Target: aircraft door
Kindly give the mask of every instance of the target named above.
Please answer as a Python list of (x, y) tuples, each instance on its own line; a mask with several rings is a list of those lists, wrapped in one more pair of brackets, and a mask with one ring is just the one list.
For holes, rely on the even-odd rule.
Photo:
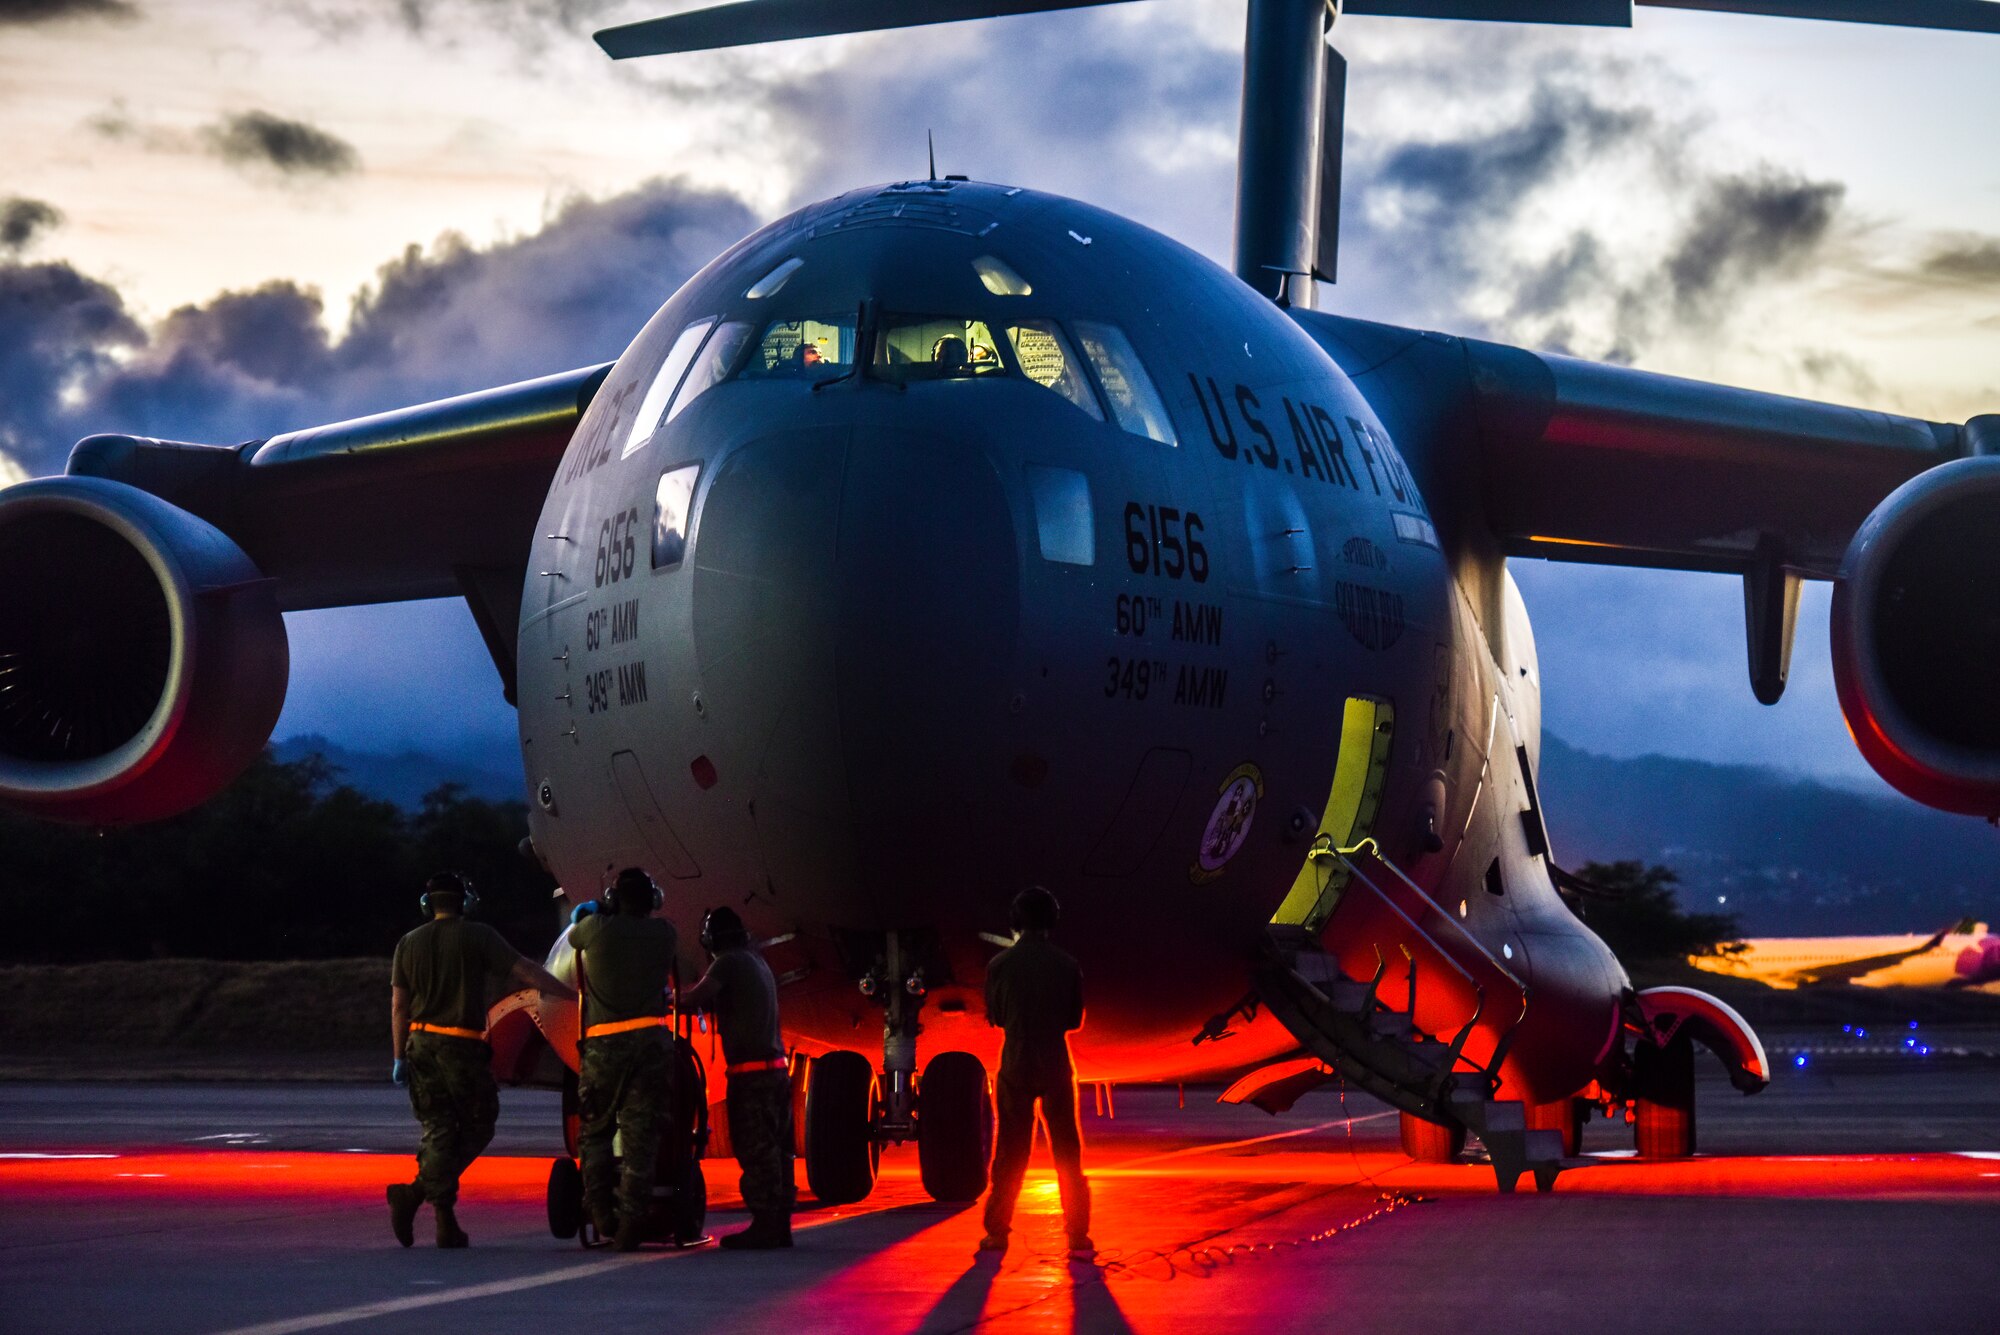
[(1292, 886), (1271, 921), (1275, 925), (1299, 926), (1316, 936), (1334, 912), (1351, 876), (1335, 853), (1354, 850), (1371, 839), (1386, 782), (1393, 742), (1395, 711), (1390, 701), (1369, 697), (1349, 697), (1345, 703), (1333, 779), (1316, 834)]

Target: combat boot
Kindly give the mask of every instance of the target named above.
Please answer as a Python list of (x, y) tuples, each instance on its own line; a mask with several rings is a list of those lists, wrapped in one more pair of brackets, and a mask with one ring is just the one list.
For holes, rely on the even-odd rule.
[(421, 1190), (413, 1184), (400, 1183), (389, 1185), (385, 1191), (390, 1211), (392, 1231), (398, 1242), (406, 1249), (414, 1244), (413, 1226), (415, 1217), (424, 1200)]
[(643, 1240), (644, 1221), (639, 1215), (621, 1217), (615, 1231), (614, 1248), (620, 1252), (632, 1252), (638, 1250)]
[(724, 1236), (718, 1241), (721, 1248), (734, 1250), (760, 1250), (789, 1248), (793, 1246), (789, 1216), (778, 1214), (753, 1214), (750, 1225), (736, 1233)]
[(436, 1245), (441, 1249), (459, 1249), (469, 1246), (469, 1236), (456, 1222), (454, 1205), (438, 1203), (433, 1206), (436, 1223)]

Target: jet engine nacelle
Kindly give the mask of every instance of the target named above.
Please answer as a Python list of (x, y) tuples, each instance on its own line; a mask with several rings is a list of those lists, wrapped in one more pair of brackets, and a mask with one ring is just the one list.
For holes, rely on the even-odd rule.
[(213, 525), (146, 492), (117, 482), (85, 477), (52, 477), (0, 490), (0, 786), (0, 802), (43, 818), (101, 824), (138, 822), (177, 814), (211, 797), (247, 767), (267, 741), (283, 704), (289, 671), (288, 643), (274, 588), (239, 547)]
[(1858, 747), (1879, 775), (1903, 793), (1935, 808), (1990, 817), (2000, 815), (2000, 562), (2000, 456), (1965, 458), (1925, 471), (1888, 496), (1857, 531), (1845, 555), (1834, 592), (1831, 627), (1834, 671), (1839, 700)]

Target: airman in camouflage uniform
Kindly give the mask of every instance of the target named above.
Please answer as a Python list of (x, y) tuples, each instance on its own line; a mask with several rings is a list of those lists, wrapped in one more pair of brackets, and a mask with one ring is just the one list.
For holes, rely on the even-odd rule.
[(445, 872), (429, 879), (420, 904), (433, 917), (398, 943), (392, 968), (392, 1082), (408, 1087), (413, 1110), (422, 1128), (415, 1182), (387, 1187), (393, 1233), (404, 1247), (412, 1246), (414, 1216), (426, 1201), (435, 1213), (438, 1247), (466, 1247), (470, 1240), (454, 1218), (460, 1176), (492, 1140), (498, 1113), (498, 1090), (490, 1069), (492, 1053), (484, 1038), (490, 986), (504, 979), (555, 996), (574, 998), (575, 992), (510, 947), (491, 927), (466, 921), (463, 914), (476, 900), (462, 877)]
[[(569, 939), (580, 955), (585, 1008), (579, 1090), (581, 1122), (578, 1136), (586, 1211), (596, 1228), (624, 1251), (637, 1249), (651, 1207), (661, 1144), (670, 1124), (673, 1090), (667, 991), (677, 947), (677, 935), (670, 921), (652, 916), (662, 900), (660, 892), (643, 869), (627, 868), (606, 892), (601, 905), (580, 905)], [(621, 1153), (614, 1170), (614, 1136)]]
[(1032, 1148), (1038, 1102), (1055, 1163), (1061, 1203), (1071, 1254), (1084, 1257), (1095, 1251), (1089, 1233), (1091, 1206), (1088, 1184), (1084, 1174), (1068, 1033), (1083, 1025), (1082, 973), (1076, 960), (1052, 944), (1051, 935), (1059, 919), (1059, 904), (1047, 889), (1035, 885), (1016, 897), (1011, 912), (1018, 940), (988, 963), (985, 993), (988, 1021), (1005, 1031), (996, 1091), (998, 1129), (981, 1251), (998, 1252), (1006, 1250), (1014, 1211)]
[(683, 996), (683, 1005), (708, 1009), (715, 1016), (727, 1067), (727, 1107), (731, 1145), (741, 1169), (741, 1193), (753, 1219), (748, 1227), (720, 1240), (726, 1249), (763, 1249), (792, 1247), (790, 1220), (794, 1196), (792, 1102), (787, 1060), (780, 1031), (776, 982), (767, 964), (750, 947), (747, 932), (737, 913), (726, 907), (710, 911), (703, 924), (702, 943), (713, 959), (703, 978)]

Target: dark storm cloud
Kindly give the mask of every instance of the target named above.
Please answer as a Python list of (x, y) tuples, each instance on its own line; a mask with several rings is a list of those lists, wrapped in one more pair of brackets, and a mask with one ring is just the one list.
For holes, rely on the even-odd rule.
[[(619, 19), (641, 18), (618, 0), (281, 0), (279, 7), (315, 31), (332, 40), (343, 40), (374, 29), (399, 30), (442, 49), (454, 46), (469, 32), (492, 31), (510, 38), (529, 56), (541, 51), (552, 37), (585, 37), (616, 14)], [(668, 12), (677, 6), (670, 2), (657, 5), (658, 12)]]
[[(1824, 247), (1839, 225), (1845, 188), (1773, 170), (1719, 171), (1709, 165), (1700, 125), (1662, 113), (1626, 67), (1526, 41), (1498, 41), (1490, 53), (1506, 84), (1528, 84), (1534, 91), (1519, 109), (1479, 120), (1455, 135), (1417, 141), (1384, 134), (1365, 115), (1350, 114), (1348, 182), (1344, 198), (1343, 281), (1328, 303), (1338, 308), (1619, 362), (1634, 362), (1665, 335), (1720, 333), (1746, 298), (1775, 280), (1794, 275)], [(1576, 227), (1555, 244), (1527, 238), (1545, 234), (1552, 201), (1595, 190), (1643, 190), (1665, 223), (1643, 238), (1598, 224)], [(1448, 45), (1411, 64), (1364, 72), (1391, 88), (1429, 90), (1471, 55)]]
[(1858, 358), (1838, 350), (1822, 349), (1804, 349), (1799, 356), (1799, 368), (1820, 393), (1843, 395), (1866, 402), (1879, 401), (1882, 395), (1882, 385)]
[(63, 220), (63, 213), (45, 202), (18, 196), (0, 199), (0, 251), (17, 254), (29, 247), (40, 234), (59, 225)]
[(62, 263), (30, 264), (0, 261), (0, 450), (34, 472), (58, 469), (74, 436), (61, 403), (65, 392), (116, 373), (115, 356), (144, 343), (145, 333), (127, 312), (118, 292)]
[(201, 139), (210, 152), (235, 166), (273, 169), (285, 176), (338, 176), (354, 172), (360, 165), (360, 156), (351, 143), (302, 121), (280, 117), (260, 110), (232, 113), (201, 131)]
[(1663, 267), (1678, 315), (1687, 324), (1707, 323), (1718, 306), (1744, 286), (1773, 275), (1791, 273), (1818, 251), (1829, 235), (1845, 195), (1843, 184), (1811, 181), (1766, 169), (1756, 174), (1711, 180), (1702, 187), (1695, 211)]
[(1606, 105), (1581, 87), (1544, 86), (1537, 89), (1523, 118), (1461, 139), (1404, 144), (1390, 149), (1372, 175), (1370, 189), (1408, 192), (1425, 210), (1451, 216), (1473, 225), (1510, 209), (1524, 196), (1589, 155), (1615, 148), (1651, 131), (1657, 122), (1650, 110)]
[[(767, 111), (758, 121), (783, 159), (800, 165), (798, 195), (807, 200), (873, 182), (921, 176), (927, 171), (927, 131), (935, 134), (938, 170), (1078, 197), (1149, 223), (1216, 254), (1228, 247), (1240, 55), (1209, 46), (1173, 24), (1136, 28), (1118, 12), (1085, 10), (935, 27), (860, 39), (840, 64), (810, 74), (765, 82), (747, 73), (735, 93)], [(1203, 141), (1226, 125), (1226, 156)]]
[(237, 441), (614, 358), (663, 299), (699, 267), (754, 226), (748, 209), (732, 197), (656, 182), (608, 201), (572, 201), (535, 234), (483, 248), (451, 235), (427, 249), (411, 247), (355, 299), (344, 335), (330, 337), (320, 294), (285, 281), (178, 309), (148, 330), (131, 318), (116, 291), (63, 265), (0, 264), (0, 447), (34, 473), (59, 470), (74, 439), (96, 430), (208, 441)]
[(87, 19), (100, 18), (127, 19), (137, 16), (136, 6), (123, 0), (0, 0), (0, 25), (28, 25), (70, 19)]
[(2000, 285), (2000, 237), (1958, 236), (1941, 241), (1921, 263), (1919, 272), (1928, 277), (1966, 285)]

